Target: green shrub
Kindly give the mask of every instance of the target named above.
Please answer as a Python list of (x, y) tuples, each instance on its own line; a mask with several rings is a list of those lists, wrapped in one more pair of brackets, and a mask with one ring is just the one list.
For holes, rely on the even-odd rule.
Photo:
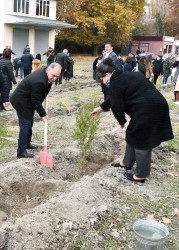
[(83, 103), (80, 107), (76, 116), (76, 126), (74, 130), (73, 137), (74, 139), (78, 141), (78, 144), (81, 151), (81, 163), (82, 169), (85, 169), (87, 164), (87, 159), (89, 150), (92, 148), (93, 142), (93, 141), (95, 138), (96, 131), (97, 131), (100, 120), (100, 116), (98, 114), (94, 119), (91, 115), (91, 112), (97, 105), (96, 99), (95, 101), (88, 103)]

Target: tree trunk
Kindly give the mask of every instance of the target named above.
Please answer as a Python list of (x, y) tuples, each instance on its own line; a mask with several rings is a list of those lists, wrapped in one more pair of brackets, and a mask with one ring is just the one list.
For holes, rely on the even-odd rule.
[(98, 49), (97, 45), (93, 44), (93, 54), (91, 55), (95, 56), (98, 56)]

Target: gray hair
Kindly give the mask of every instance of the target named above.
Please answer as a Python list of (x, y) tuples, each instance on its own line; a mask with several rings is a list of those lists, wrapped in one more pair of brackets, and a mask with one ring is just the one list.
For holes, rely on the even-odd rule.
[(68, 52), (67, 48), (66, 50), (65, 48), (63, 51), (64, 54), (67, 54)]
[(56, 67), (59, 67), (61, 71), (62, 68), (60, 64), (58, 63), (54, 63), (56, 62), (52, 63), (48, 66), (48, 68), (53, 69)]

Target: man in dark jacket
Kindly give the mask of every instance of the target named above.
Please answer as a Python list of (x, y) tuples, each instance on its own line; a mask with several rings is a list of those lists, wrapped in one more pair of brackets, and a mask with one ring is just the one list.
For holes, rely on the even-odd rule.
[(17, 156), (19, 158), (25, 158), (32, 157), (35, 155), (27, 153), (26, 149), (33, 149), (38, 148), (31, 144), (32, 131), (33, 121), (34, 112), (36, 111), (44, 122), (48, 117), (42, 105), (42, 103), (46, 97), (50, 90), (53, 81), (54, 81), (59, 77), (61, 69), (60, 65), (56, 63), (53, 63), (47, 67), (43, 67), (37, 70), (22, 80), (13, 93), (10, 100), (12, 105), (16, 110), (19, 122), (20, 130), (18, 143)]
[[(58, 53), (56, 57), (56, 62), (61, 65), (61, 69), (62, 67), (61, 73), (59, 77), (59, 84), (62, 84), (62, 79), (65, 71), (67, 71), (67, 56), (68, 50), (66, 49), (64, 49), (62, 53)], [(58, 82), (58, 78), (55, 83), (56, 86)]]
[(4, 108), (8, 106), (9, 104), (9, 93), (8, 86), (6, 82), (6, 80), (1, 69), (0, 70), (0, 98), (2, 103), (2, 107), (3, 107), (2, 109), (0, 106), (0, 112), (4, 111), (3, 110), (3, 108)]
[(26, 51), (26, 53), (22, 55), (21, 59), (22, 67), (23, 65), (24, 77), (25, 77), (29, 74), (31, 73), (32, 69), (32, 62), (34, 58), (32, 55), (31, 53), (30, 55), (30, 49), (29, 47)]
[(124, 176), (131, 181), (144, 183), (146, 177), (150, 176), (151, 155), (152, 149), (158, 146), (161, 142), (173, 139), (173, 134), (169, 114), (169, 108), (167, 102), (163, 96), (148, 79), (140, 73), (130, 72), (123, 72), (116, 69), (116, 67), (112, 61), (106, 59), (98, 68), (98, 76), (108, 88), (109, 94), (109, 98), (98, 107), (93, 110), (92, 115), (96, 115), (96, 114), (111, 108), (115, 117), (121, 126), (121, 128), (124, 128), (126, 122), (125, 113), (130, 117), (130, 121), (126, 131), (126, 143), (127, 141), (126, 152), (123, 161), (116, 166), (127, 169), (131, 169), (136, 161), (136, 167), (134, 175), (126, 171)]

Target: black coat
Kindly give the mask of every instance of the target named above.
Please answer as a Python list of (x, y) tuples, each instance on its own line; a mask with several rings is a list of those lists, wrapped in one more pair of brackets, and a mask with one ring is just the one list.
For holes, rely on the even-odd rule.
[(156, 59), (153, 63), (153, 73), (154, 75), (158, 75), (159, 76), (161, 74), (163, 74), (163, 64), (162, 60), (158, 60)]
[(9, 95), (8, 86), (4, 75), (1, 69), (0, 70), (0, 92), (3, 104), (5, 102), (9, 102)]
[(23, 64), (23, 69), (30, 70), (32, 70), (32, 62), (34, 58), (32, 55), (33, 54), (25, 53), (27, 54), (23, 54), (21, 58), (22, 66)]
[(56, 57), (56, 62), (60, 64), (62, 68), (62, 71), (66, 71), (64, 70), (67, 69), (67, 55), (62, 52), (63, 53), (58, 53)]
[(67, 57), (67, 71), (65, 71), (63, 77), (67, 79), (69, 79), (73, 77), (73, 66), (74, 62), (72, 58), (68, 56)]
[(17, 83), (13, 72), (13, 65), (11, 61), (7, 58), (2, 58), (0, 61), (0, 68), (1, 68), (6, 79), (6, 81), (8, 85), (8, 89), (10, 89), (11, 91), (12, 87), (12, 83), (16, 84)]
[(19, 112), (22, 116), (31, 121), (33, 120), (34, 113), (35, 109), (41, 118), (42, 117), (46, 116), (46, 113), (42, 105), (42, 103), (45, 98), (49, 92), (52, 84), (48, 82), (48, 78), (46, 72), (46, 68), (48, 67), (43, 67), (30, 74), (22, 80), (13, 93), (10, 98), (12, 106)]
[(163, 96), (153, 85), (153, 84), (140, 73), (136, 72), (124, 72), (122, 73), (118, 70), (112, 74), (110, 82), (110, 86), (108, 90), (110, 97), (108, 100), (101, 104), (101, 108), (105, 111), (111, 107), (113, 113), (115, 117), (118, 121), (120, 125), (124, 125), (126, 121), (125, 116), (125, 112), (131, 118), (128, 126), (126, 132), (126, 140), (128, 144), (137, 149), (142, 149), (144, 150), (151, 149), (159, 145), (161, 142), (173, 139), (173, 135), (171, 125), (169, 114), (169, 110), (167, 102)]
[(144, 75), (146, 76), (146, 67), (144, 63), (142, 62), (140, 63), (139, 63), (138, 67), (138, 71)]

